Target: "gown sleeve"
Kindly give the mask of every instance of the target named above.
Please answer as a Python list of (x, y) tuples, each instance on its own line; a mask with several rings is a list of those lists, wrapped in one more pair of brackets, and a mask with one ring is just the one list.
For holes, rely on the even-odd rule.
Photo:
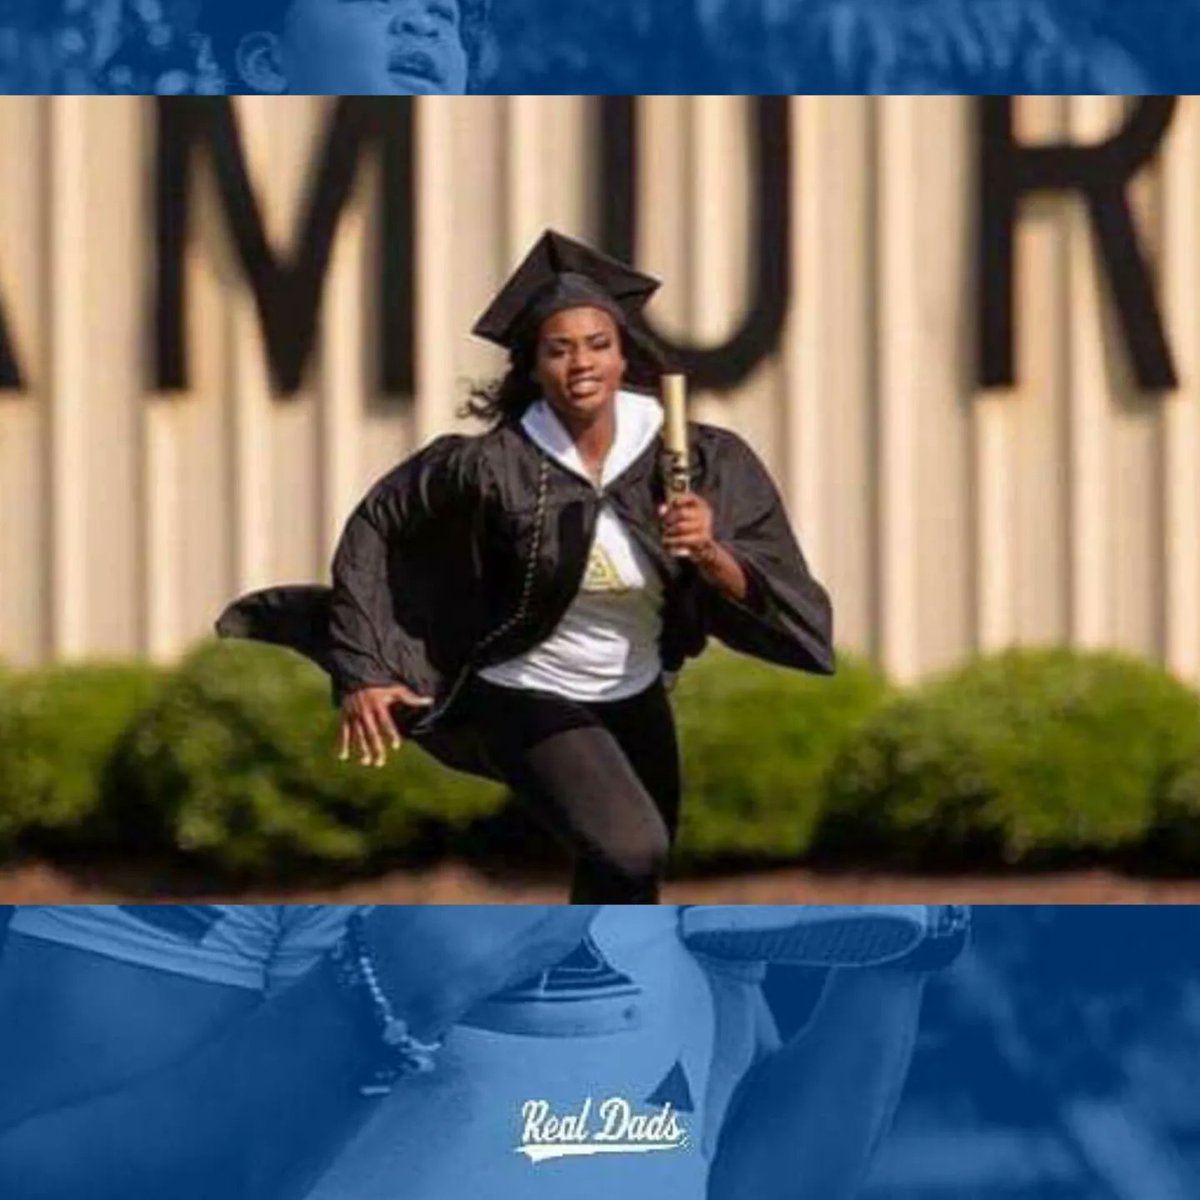
[(714, 536), (735, 556), (747, 574), (751, 592), (741, 604), (707, 587), (708, 627), (715, 636), (731, 648), (771, 662), (820, 674), (832, 674), (835, 669), (832, 608), (828, 593), (812, 575), (794, 535), (782, 501), (768, 473), (751, 449), (732, 432), (709, 430), (714, 435), (706, 496), (714, 511)]
[(332, 563), (333, 582), (330, 597), (328, 666), (336, 696), (367, 686), (387, 686), (407, 681), (411, 666), (403, 635), (393, 627), (389, 589), (388, 550), (389, 525), (379, 516), (373, 494), (364, 499), (353, 512), (343, 531)]
[(334, 554), (329, 629), (329, 669), (337, 696), (362, 687), (404, 684), (426, 693), (435, 682), (421, 637), (398, 616), (397, 591), (405, 585), (395, 577), (407, 544), (428, 530), (432, 521), (451, 523), (469, 507), (478, 490), (473, 468), (477, 459), (469, 454), (470, 439), (454, 435), (440, 438), (380, 481), (351, 514)]
[(472, 456), (467, 452), (468, 438), (447, 435), (410, 458), (374, 485), (349, 517), (334, 554), (331, 587), (289, 586), (269, 588), (243, 597), (225, 609), (216, 626), (219, 636), (248, 638), (290, 647), (311, 659), (330, 674), (336, 698), (360, 687), (405, 684), (421, 692), (435, 683), (421, 636), (407, 630), (398, 612), (396, 592), (407, 543), (428, 529), (433, 520), (449, 519), (469, 505), (472, 497)]

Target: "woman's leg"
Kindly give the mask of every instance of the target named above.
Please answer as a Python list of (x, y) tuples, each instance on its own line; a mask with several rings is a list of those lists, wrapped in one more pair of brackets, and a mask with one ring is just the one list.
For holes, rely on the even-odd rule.
[(588, 706), (616, 739), (642, 783), (652, 798), (673, 842), (677, 831), (681, 798), (681, 773), (679, 749), (674, 717), (665, 687), (660, 682), (638, 695), (626, 700)]
[[(576, 903), (655, 903), (670, 847), (670, 829), (659, 806), (671, 814), (669, 790), (650, 767), (648, 741), (634, 737), (627, 727), (635, 723), (633, 712), (617, 714), (615, 733), (606, 726), (613, 716), (608, 710), (599, 715), (587, 706), (546, 694), (500, 688), (481, 682), (474, 688), (471, 713), (486, 741), (489, 756), (508, 782), (536, 816), (577, 853), (577, 870), (571, 898)], [(639, 772), (622, 742), (629, 741), (642, 766)], [(647, 773), (662, 797), (651, 792), (642, 774)]]
[(528, 750), (524, 766), (532, 785), (525, 793), (576, 850), (577, 858), (570, 899), (572, 903), (655, 904), (670, 849), (670, 834), (653, 801), (613, 735), (598, 724), (550, 736)]
[[(589, 706), (618, 744), (626, 760), (653, 803), (667, 835), (663, 861), (656, 877), (653, 891), (637, 902), (658, 903), (658, 883), (666, 868), (666, 860), (677, 831), (681, 789), (679, 753), (674, 721), (665, 689), (657, 684), (647, 691), (627, 700)], [(603, 883), (596, 878), (594, 861), (579, 859), (572, 890), (572, 902), (586, 904)]]

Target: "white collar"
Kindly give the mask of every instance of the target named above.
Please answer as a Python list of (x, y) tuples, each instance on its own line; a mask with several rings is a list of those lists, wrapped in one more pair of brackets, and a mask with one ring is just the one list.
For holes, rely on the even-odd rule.
[[(654, 398), (633, 392), (619, 391), (615, 398), (615, 434), (613, 443), (604, 462), (600, 486), (605, 487), (631, 466), (644, 452), (658, 435), (663, 423), (663, 413), (660, 405)], [(589, 482), (593, 482), (570, 435), (546, 400), (541, 398), (530, 406), (522, 418), (522, 426), (531, 439), (544, 451), (566, 468)]]

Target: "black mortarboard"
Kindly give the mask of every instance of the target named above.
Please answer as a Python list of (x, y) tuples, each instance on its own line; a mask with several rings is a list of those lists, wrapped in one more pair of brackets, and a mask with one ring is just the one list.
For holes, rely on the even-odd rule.
[(543, 234), (503, 286), (473, 328), (473, 333), (508, 349), (540, 326), (546, 318), (567, 308), (593, 306), (606, 310), (623, 326), (640, 316), (641, 310), (660, 285), (658, 280), (550, 229)]

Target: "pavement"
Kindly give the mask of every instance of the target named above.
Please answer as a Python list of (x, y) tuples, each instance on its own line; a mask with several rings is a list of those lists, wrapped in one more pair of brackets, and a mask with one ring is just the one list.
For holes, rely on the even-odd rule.
[[(455, 863), (419, 871), (398, 871), (368, 880), (299, 888), (252, 888), (235, 890), (194, 879), (183, 881), (159, 869), (138, 865), (62, 868), (40, 863), (29, 863), (0, 870), (0, 904), (114, 903), (133, 898), (178, 902), (402, 904), (427, 903), (553, 903), (565, 899), (566, 878), (542, 877), (509, 879), (487, 876)], [(684, 879), (667, 884), (663, 900), (674, 903), (811, 903), (1134, 904), (1200, 904), (1200, 881), (1139, 878), (1101, 870), (1027, 874), (919, 876), (857, 871), (835, 872), (787, 869), (733, 876)]]

